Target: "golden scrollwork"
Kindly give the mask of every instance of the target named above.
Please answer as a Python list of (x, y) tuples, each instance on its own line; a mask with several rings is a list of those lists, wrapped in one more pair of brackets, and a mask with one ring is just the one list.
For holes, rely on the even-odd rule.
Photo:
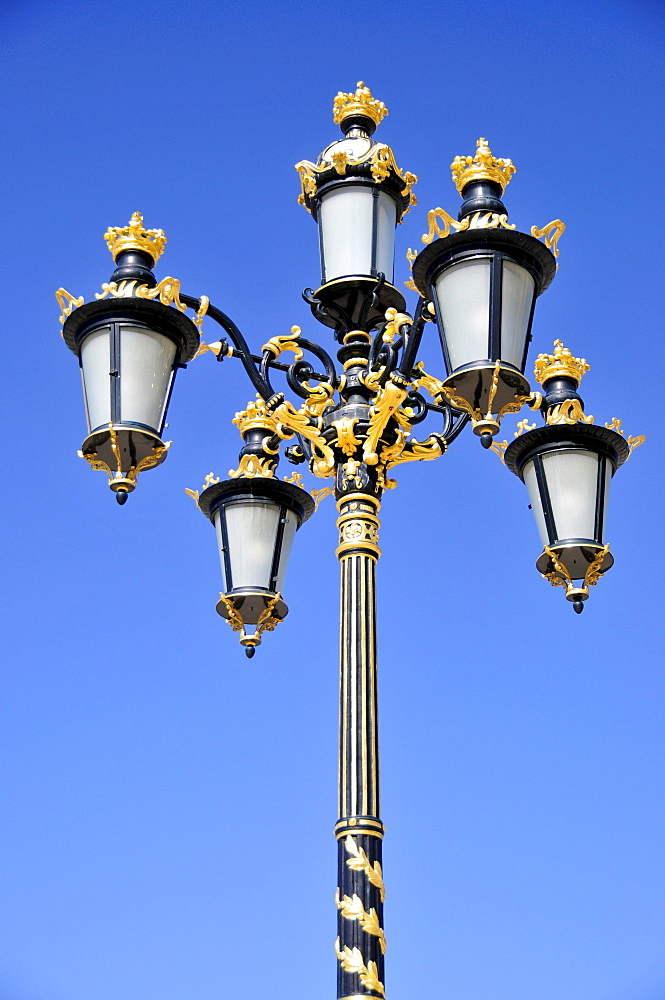
[(347, 167), (368, 164), (374, 181), (379, 183), (392, 173), (403, 185), (400, 192), (404, 198), (408, 197), (408, 203), (403, 213), (404, 215), (418, 202), (412, 190), (418, 179), (416, 175), (407, 171), (403, 172), (396, 163), (392, 149), (385, 144), (376, 143), (361, 156), (356, 159), (351, 158), (345, 150), (333, 150), (329, 155), (331, 159), (326, 159), (317, 164), (304, 160), (295, 165), (301, 180), (302, 190), (297, 202), (307, 207), (307, 200), (316, 196), (318, 176), (328, 170), (333, 166), (337, 173), (346, 173)]
[(304, 489), (305, 486), (302, 474), (295, 471), (290, 475), (284, 477), (284, 482), (290, 483), (294, 485)]
[(555, 258), (559, 256), (558, 241), (565, 230), (566, 226), (561, 219), (556, 219), (549, 223), (544, 228), (539, 228), (534, 225), (531, 228), (531, 235), (540, 239), (544, 238), (545, 245), (551, 250)]
[(535, 422), (530, 424), (528, 418), (525, 418), (517, 423), (517, 428), (513, 436), (516, 438), (520, 437), (523, 433), (528, 432), (534, 430), (537, 426)]
[(55, 292), (55, 296), (61, 311), (61, 315), (59, 321), (61, 325), (65, 322), (66, 318), (69, 317), (74, 309), (84, 305), (84, 296), (75, 297), (65, 289), (61, 287)]
[(341, 950), (339, 936), (335, 943), (335, 953), (343, 968), (347, 972), (359, 974), (361, 985), (376, 992), (385, 998), (385, 988), (378, 978), (378, 968), (376, 962), (370, 961), (365, 965), (363, 955), (357, 947), (351, 948), (346, 945)]
[(239, 477), (252, 478), (273, 478), (276, 463), (274, 458), (269, 457), (265, 457), (249, 454), (247, 454), (241, 457), (238, 468), (234, 470), (229, 470), (229, 477), (234, 479)]
[(517, 169), (510, 159), (494, 157), (486, 139), (482, 137), (476, 141), (476, 152), (474, 156), (456, 156), (451, 164), (452, 176), (460, 195), (466, 185), (472, 181), (489, 180), (499, 185), (502, 193)]
[(345, 455), (351, 457), (362, 442), (356, 436), (354, 430), (355, 426), (358, 422), (358, 418), (342, 418), (333, 422), (332, 426), (335, 427), (337, 434), (336, 444)]
[(225, 605), (229, 613), (227, 621), (228, 620), (229, 624), (234, 631), (242, 632), (244, 635), (244, 622), (240, 614), (232, 600), (224, 594), (220, 592), (220, 599)]
[(554, 354), (543, 353), (538, 355), (534, 367), (534, 374), (537, 382), (541, 384), (550, 379), (557, 377), (565, 377), (573, 380), (579, 385), (584, 374), (589, 371), (591, 366), (587, 363), (586, 359), (573, 357), (571, 351), (563, 346), (563, 342), (558, 338), (554, 343)]
[(202, 295), (199, 300), (199, 307), (192, 321), (198, 329), (200, 334), (202, 333), (203, 321), (209, 307), (210, 301), (208, 296)]
[(381, 927), (375, 908), (370, 908), (369, 912), (365, 911), (362, 900), (355, 892), (351, 897), (345, 894), (341, 899), (338, 888), (335, 895), (336, 906), (345, 919), (358, 921), (363, 930), (379, 939), (379, 943), (382, 953), (385, 954), (387, 945), (384, 931)]
[[(439, 207), (429, 211), (427, 216), (428, 226), (428, 233), (422, 236), (422, 242), (427, 245), (431, 244), (435, 238), (444, 238), (450, 235), (451, 228), (459, 232), (469, 228), (469, 217), (466, 217), (462, 222), (458, 222), (443, 209)], [(443, 223), (443, 226), (439, 225), (439, 221)]]
[(317, 490), (312, 490), (310, 494), (315, 504), (314, 511), (316, 512), (321, 501), (326, 497), (334, 494), (334, 487), (325, 487)]
[(204, 480), (204, 484), (202, 488), (204, 490), (210, 487), (210, 486), (218, 484), (221, 480), (221, 478), (216, 476), (211, 472), (205, 476)]
[[(542, 574), (553, 586), (565, 586), (568, 591), (575, 589), (570, 572), (558, 556), (554, 549), (544, 545), (544, 550), (549, 556), (552, 562), (553, 570)], [(595, 586), (602, 574), (601, 566), (611, 547), (607, 544), (599, 550), (594, 558), (589, 564), (586, 570), (583, 582), (583, 587)]]
[(590, 415), (585, 415), (580, 401), (575, 399), (568, 399), (547, 409), (546, 422), (549, 425), (567, 424), (571, 425), (579, 422), (590, 424), (594, 422), (594, 416)]
[(298, 341), (302, 329), (298, 326), (292, 326), (290, 334), (284, 335), (277, 335), (269, 339), (262, 347), (262, 351), (272, 353), (274, 359), (279, 358), (282, 353), (286, 351), (292, 351), (296, 360), (300, 360), (303, 356), (303, 350)]
[(350, 116), (360, 115), (370, 118), (377, 126), (389, 112), (384, 103), (375, 99), (372, 95), (370, 88), (365, 86), (364, 81), (359, 81), (355, 93), (338, 92), (333, 103), (333, 120), (334, 124), (340, 124)]
[(584, 586), (590, 586), (595, 585), (602, 574), (601, 567), (604, 560), (609, 551), (609, 543), (599, 551), (594, 559), (589, 565), (586, 571), (584, 579)]
[(507, 440), (500, 442), (493, 440), (491, 444), (490, 443), (490, 448), (494, 453), (498, 455), (502, 463), (505, 464), (505, 451), (509, 445)]
[(320, 478), (326, 478), (334, 474), (335, 462), (333, 451), (321, 434), (320, 418), (312, 418), (304, 409), (296, 410), (291, 402), (278, 397), (276, 406), (272, 408), (271, 412), (276, 422), (276, 432), (280, 438), (285, 439), (292, 437), (294, 433), (298, 433), (311, 442), (314, 452), (311, 463), (311, 469), (314, 475)]
[(393, 343), (395, 338), (400, 335), (400, 327), (404, 325), (412, 326), (413, 320), (409, 314), (400, 312), (396, 309), (392, 307), (385, 311), (386, 324), (382, 336), (383, 343)]
[[(626, 439), (629, 449), (629, 457), (631, 456), (634, 450), (646, 441), (646, 435), (633, 436), (631, 435)], [(622, 427), (622, 421), (618, 418), (614, 417), (610, 422), (605, 422), (605, 427), (618, 433), (622, 436), (624, 436), (624, 431)]]
[(496, 228), (504, 228), (510, 230), (516, 230), (516, 224), (509, 224), (507, 214), (499, 214), (490, 212), (486, 213), (480, 212), (472, 214), (469, 218), (469, 229)]
[(136, 287), (133, 294), (137, 297), (151, 300), (158, 299), (162, 305), (173, 305), (181, 312), (185, 312), (187, 308), (180, 300), (180, 292), (181, 284), (179, 280), (169, 276), (163, 279), (158, 284), (151, 288), (144, 284)]
[(185, 493), (193, 499), (197, 505), (199, 505), (200, 491), (194, 490), (188, 488), (184, 488)]
[(146, 230), (143, 226), (143, 217), (140, 212), (134, 212), (127, 226), (123, 227), (109, 227), (104, 235), (104, 239), (115, 261), (121, 252), (134, 249), (142, 251), (150, 255), (155, 264), (163, 252), (167, 239), (163, 230), (159, 229)]
[(273, 616), (273, 612), (276, 605), (281, 598), (282, 594), (278, 593), (268, 600), (256, 623), (253, 635), (247, 635), (244, 621), (241, 614), (230, 597), (220, 592), (220, 601), (224, 603), (229, 613), (227, 620), (233, 631), (240, 632), (240, 643), (247, 647), (252, 648), (261, 644), (261, 636), (264, 631), (273, 632), (282, 619)]
[(424, 369), (424, 363), (421, 361), (416, 364), (415, 369), (418, 375), (414, 382), (418, 388), (424, 388), (434, 400), (438, 400), (444, 392), (443, 384), (441, 380), (427, 373)]
[[(209, 351), (218, 357), (222, 352), (223, 346), (222, 342), (216, 342), (208, 344), (201, 342), (194, 356), (194, 359), (201, 356)], [(224, 357), (230, 357), (233, 353), (233, 348), (227, 345)]]
[(367, 877), (372, 885), (374, 885), (379, 891), (381, 902), (385, 902), (385, 888), (382, 875), (382, 870), (380, 862), (376, 861), (372, 864), (369, 860), (365, 851), (362, 847), (358, 845), (354, 837), (349, 834), (344, 841), (346, 852), (352, 856), (346, 859), (346, 864), (351, 870), (362, 871)]
[(173, 442), (165, 442), (161, 445), (157, 445), (153, 446), (153, 453), (145, 456), (138, 462), (136, 466), (131, 465), (125, 477), (135, 483), (140, 473), (159, 464), (162, 456), (170, 447)]
[(401, 385), (391, 379), (375, 396), (374, 404), (370, 410), (370, 420), (366, 439), (363, 448), (363, 459), (367, 465), (375, 465), (379, 462), (378, 445), (380, 439), (390, 418), (395, 415), (408, 393), (409, 383)]

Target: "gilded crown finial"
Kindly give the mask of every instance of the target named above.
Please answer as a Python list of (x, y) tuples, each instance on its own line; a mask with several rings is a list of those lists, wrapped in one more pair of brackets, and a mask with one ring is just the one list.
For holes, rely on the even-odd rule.
[(584, 374), (590, 370), (590, 366), (585, 359), (573, 357), (569, 349), (565, 348), (561, 340), (554, 340), (554, 354), (539, 354), (535, 363), (534, 373), (537, 381), (542, 384), (548, 380), (557, 377), (564, 377), (573, 379), (578, 386)]
[(364, 81), (358, 81), (355, 93), (347, 93), (339, 92), (333, 102), (333, 121), (340, 126), (346, 118), (357, 115), (362, 115), (371, 119), (377, 127), (384, 117), (389, 113), (384, 103), (376, 100), (372, 96), (371, 90), (365, 86)]
[(151, 255), (155, 264), (163, 252), (167, 239), (163, 230), (159, 229), (146, 230), (143, 226), (143, 217), (140, 212), (136, 211), (132, 215), (128, 225), (124, 227), (109, 227), (103, 236), (115, 261), (121, 252), (129, 250), (139, 250)]
[(482, 137), (477, 140), (477, 147), (475, 156), (456, 156), (451, 164), (452, 176), (459, 193), (462, 194), (464, 187), (472, 181), (489, 180), (499, 185), (503, 193), (512, 176), (516, 172), (516, 168), (510, 159), (494, 157), (486, 139)]

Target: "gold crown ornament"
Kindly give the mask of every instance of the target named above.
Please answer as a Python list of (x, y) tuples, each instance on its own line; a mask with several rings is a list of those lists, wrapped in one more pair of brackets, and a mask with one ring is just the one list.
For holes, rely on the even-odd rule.
[(355, 93), (347, 93), (339, 92), (334, 99), (333, 108), (333, 120), (335, 124), (341, 125), (343, 121), (352, 116), (361, 115), (371, 119), (377, 127), (384, 117), (389, 113), (384, 103), (373, 98), (370, 89), (366, 87), (363, 81), (359, 81)]
[(535, 377), (538, 383), (542, 384), (546, 381), (556, 377), (564, 377), (574, 380), (578, 386), (584, 374), (590, 370), (590, 365), (583, 359), (573, 357), (570, 350), (564, 347), (561, 340), (554, 340), (554, 354), (539, 354), (536, 360), (534, 370)]
[(482, 137), (477, 140), (477, 147), (475, 156), (456, 156), (451, 165), (452, 177), (460, 194), (468, 183), (475, 181), (488, 180), (499, 185), (502, 193), (517, 169), (510, 159), (494, 157), (486, 139)]
[(127, 226), (121, 228), (115, 227), (109, 227), (104, 235), (104, 238), (115, 262), (120, 253), (129, 250), (140, 250), (150, 255), (155, 264), (163, 252), (167, 239), (163, 230), (159, 229), (146, 230), (143, 226), (143, 216), (138, 212), (134, 212)]

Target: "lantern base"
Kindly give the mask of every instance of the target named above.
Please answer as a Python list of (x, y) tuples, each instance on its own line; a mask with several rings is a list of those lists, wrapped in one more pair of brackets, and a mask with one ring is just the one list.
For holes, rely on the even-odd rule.
[(391, 307), (402, 313), (406, 307), (405, 298), (397, 288), (386, 282), (381, 284), (378, 278), (367, 276), (345, 276), (333, 280), (323, 285), (312, 294), (312, 310), (315, 316), (322, 324), (334, 329), (343, 327), (345, 332), (354, 329), (370, 330), (385, 320), (385, 311)]
[(460, 368), (447, 377), (443, 383), (442, 388), (452, 406), (461, 409), (472, 417), (474, 432), (480, 436), (488, 433), (493, 436), (498, 432), (500, 419), (506, 412), (518, 412), (531, 396), (531, 390), (528, 380), (517, 368), (498, 362), (485, 361)]
[(233, 624), (234, 617), (240, 618), (243, 626), (248, 625), (257, 626), (268, 608), (270, 608), (270, 616), (281, 621), (288, 615), (288, 607), (280, 596), (268, 591), (236, 590), (220, 596), (216, 609), (217, 613), (226, 620)]
[(109, 486), (116, 495), (132, 493), (136, 487), (138, 475), (144, 470), (161, 464), (165, 459), (170, 443), (164, 443), (157, 434), (146, 429), (119, 424), (109, 424), (105, 427), (97, 429), (84, 440), (79, 454), (96, 470), (106, 472), (109, 478)]
[[(612, 567), (614, 560), (609, 550), (609, 545), (604, 546), (592, 540), (580, 539), (570, 539), (551, 547), (546, 546), (536, 563), (536, 569), (554, 586), (566, 586), (566, 599), (571, 602), (576, 613), (580, 614), (589, 595), (589, 586), (596, 584), (601, 575)], [(581, 581), (577, 586), (574, 581)]]

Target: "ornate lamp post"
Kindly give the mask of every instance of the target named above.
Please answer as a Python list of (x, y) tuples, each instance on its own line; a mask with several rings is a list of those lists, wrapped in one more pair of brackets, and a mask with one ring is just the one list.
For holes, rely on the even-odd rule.
[[(187, 490), (215, 528), (224, 584), (216, 610), (238, 633), (248, 656), (288, 613), (282, 592), (290, 549), (299, 528), (327, 493), (337, 498), (341, 597), (338, 859), (336, 955), (339, 999), (385, 998), (382, 851), (378, 754), (375, 566), (379, 558), (379, 510), (383, 492), (397, 486), (390, 473), (397, 464), (440, 458), (467, 425), (526, 483), (544, 548), (536, 567), (553, 585), (562, 585), (577, 612), (613, 559), (604, 538), (610, 477), (644, 438), (624, 438), (618, 420), (599, 428), (585, 413), (577, 389), (587, 365), (556, 342), (554, 355), (539, 354), (535, 373), (544, 393), (531, 392), (525, 371), (536, 300), (556, 275), (557, 242), (565, 227), (559, 219), (526, 235), (515, 228), (501, 199), (515, 168), (510, 160), (494, 158), (485, 139), (478, 140), (475, 156), (455, 157), (451, 169), (463, 202), (457, 221), (440, 207), (429, 212), (423, 252), (407, 254), (414, 267), (407, 287), (421, 294), (412, 316), (393, 278), (395, 228), (416, 201), (411, 189), (418, 178), (400, 170), (390, 147), (372, 138), (387, 111), (361, 82), (355, 93), (336, 96), (333, 115), (344, 136), (326, 148), (317, 161), (297, 164), (303, 190), (299, 199), (318, 224), (322, 283), (303, 293), (315, 317), (337, 340), (337, 365), (325, 348), (303, 337), (299, 328), (274, 336), (254, 355), (235, 323), (206, 298), (184, 295), (176, 278), (155, 279), (152, 270), (167, 242), (161, 230), (145, 230), (137, 212), (128, 226), (105, 233), (117, 268), (92, 303), (58, 290), (64, 341), (79, 358), (89, 428), (80, 453), (94, 468), (105, 471), (118, 501), (124, 503), (142, 471), (163, 462), (168, 446), (160, 439), (175, 372), (204, 352), (241, 361), (257, 394), (235, 418), (242, 440), (238, 466), (224, 482), (209, 476), (202, 491)], [(442, 379), (425, 372), (417, 354), (428, 323), (438, 326), (446, 372)], [(493, 442), (503, 416), (526, 405), (542, 413), (543, 428), (520, 421), (514, 442)], [(283, 440), (286, 458), (331, 485), (307, 493), (298, 472), (280, 481), (276, 470)], [(221, 326), (224, 338), (206, 345), (200, 338), (204, 317)], [(419, 440), (412, 430), (432, 414), (442, 424)], [(271, 384), (275, 373), (282, 373), (298, 407)]]

